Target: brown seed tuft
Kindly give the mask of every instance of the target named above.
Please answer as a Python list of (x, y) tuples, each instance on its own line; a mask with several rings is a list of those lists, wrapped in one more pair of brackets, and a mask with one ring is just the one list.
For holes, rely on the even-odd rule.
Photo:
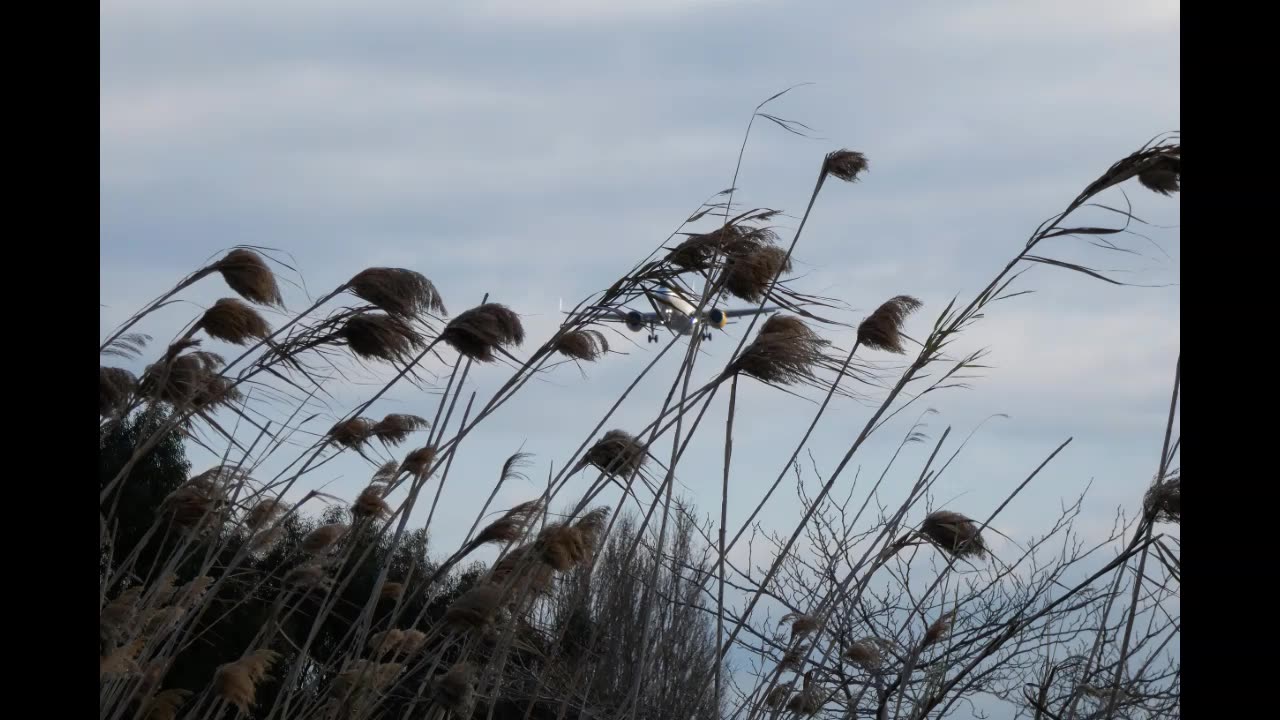
[(779, 667), (798, 671), (802, 667), (803, 661), (809, 650), (808, 645), (802, 644), (787, 649), (779, 663)]
[(158, 693), (146, 701), (143, 713), (143, 720), (175, 720), (178, 710), (191, 694), (189, 690), (177, 689), (169, 689)]
[(356, 448), (362, 446), (373, 436), (375, 423), (367, 417), (354, 417), (339, 422), (329, 431), (328, 436), (334, 443), (346, 448)]
[(225, 701), (238, 708), (243, 714), (256, 705), (256, 686), (268, 678), (267, 672), (278, 659), (280, 654), (268, 649), (260, 649), (236, 661), (219, 666), (215, 674), (214, 683), (217, 692)]
[(603, 333), (598, 330), (590, 329), (572, 331), (562, 335), (556, 340), (554, 350), (568, 357), (578, 360), (591, 362), (595, 361), (609, 352), (609, 345)]
[(883, 660), (880, 647), (881, 643), (877, 638), (864, 638), (848, 645), (844, 650), (843, 657), (852, 663), (869, 670), (879, 669)]
[(339, 332), (339, 336), (345, 341), (353, 353), (362, 359), (409, 363), (414, 359), (414, 351), (425, 347), (423, 339), (409, 324), (395, 316), (379, 313), (364, 313), (350, 318)]
[(431, 281), (419, 272), (401, 268), (373, 267), (361, 271), (347, 283), (352, 293), (369, 303), (392, 315), (407, 319), (432, 311), (443, 314), (447, 313), (441, 297)]
[(455, 716), (461, 718), (468, 718), (472, 715), (475, 702), (475, 669), (468, 663), (463, 662), (454, 665), (445, 674), (431, 680), (432, 692), (435, 701), (447, 709)]
[(427, 472), (431, 469), (437, 454), (437, 449), (433, 446), (425, 446), (409, 453), (405, 458), (401, 466), (401, 470), (406, 471), (415, 476), (420, 476)]
[(847, 182), (853, 182), (857, 180), (859, 175), (867, 170), (869, 166), (869, 162), (863, 153), (842, 149), (828, 154), (825, 159), (823, 169), (824, 174), (836, 177)]
[(1174, 470), (1166, 475), (1165, 479), (1152, 485), (1144, 496), (1144, 507), (1147, 513), (1153, 516), (1157, 522), (1180, 523), (1180, 470)]
[(953, 611), (940, 617), (928, 626), (921, 644), (922, 649), (932, 646), (947, 636), (951, 630), (953, 618), (955, 613)]
[(1156, 193), (1167, 196), (1180, 191), (1180, 157), (1172, 155), (1164, 155), (1153, 158), (1151, 167), (1138, 173), (1138, 179), (1141, 184)]
[(550, 592), (554, 581), (554, 569), (540, 560), (540, 550), (536, 542), (514, 548), (495, 564), (492, 574), (492, 580), (495, 584), (504, 585), (511, 581), (514, 574), (520, 574), (513, 584), (514, 589), (511, 595), (513, 599), (521, 597), (526, 593), (532, 593), (536, 595), (544, 595)]
[(226, 484), (219, 473), (211, 471), (196, 476), (167, 496), (162, 503), (164, 510), (171, 515), (175, 525), (188, 530), (204, 529), (221, 523), (224, 513), (227, 508)]
[(878, 308), (859, 325), (857, 337), (858, 343), (876, 349), (884, 350), (892, 353), (901, 354), (905, 352), (902, 342), (901, 329), (907, 316), (922, 306), (922, 302), (912, 297), (903, 295), (895, 297), (884, 303)]
[(575, 527), (558, 524), (553, 524), (543, 529), (535, 544), (543, 562), (560, 572), (566, 572), (590, 556), (590, 549), (582, 532)]
[(507, 511), (503, 516), (488, 525), (471, 541), (470, 546), (476, 548), (484, 544), (492, 542), (505, 543), (514, 542), (522, 537), (526, 529), (541, 513), (543, 508), (541, 499), (521, 503)]
[(387, 490), (383, 485), (374, 484), (364, 488), (358, 496), (351, 509), (353, 516), (357, 518), (383, 518), (391, 515), (392, 509), (382, 495)]
[(243, 345), (253, 338), (264, 339), (270, 335), (270, 328), (266, 320), (247, 304), (234, 298), (222, 298), (206, 311), (196, 325), (202, 329), (211, 337), (234, 344)]
[(409, 414), (389, 414), (372, 427), (372, 435), (382, 441), (383, 445), (388, 447), (398, 445), (406, 440), (411, 433), (429, 427), (428, 421), (421, 417)]
[(976, 523), (962, 514), (943, 510), (939, 510), (927, 515), (921, 527), (921, 532), (945, 551), (960, 557), (968, 556), (983, 557), (987, 551)]
[(137, 378), (130, 372), (121, 368), (100, 366), (100, 417), (109, 417), (124, 408), (129, 398), (137, 388)]
[(402, 631), (402, 637), (399, 648), (399, 652), (406, 657), (410, 657), (418, 653), (424, 647), (427, 637), (427, 635), (421, 631), (414, 629), (407, 629)]
[(791, 641), (808, 635), (819, 628), (819, 623), (817, 619), (810, 615), (798, 613), (789, 613), (781, 619), (779, 624), (783, 624), (791, 620)]
[(181, 407), (190, 404), (196, 407), (212, 406), (234, 401), (239, 397), (239, 393), (226, 378), (218, 377), (217, 373), (224, 363), (223, 358), (215, 353), (204, 351), (183, 352), (198, 346), (199, 340), (186, 340), (171, 345), (162, 360), (147, 367), (139, 383), (139, 391), (147, 397)]
[(174, 604), (189, 609), (193, 607), (203, 599), (204, 595), (213, 582), (213, 577), (203, 575), (197, 577), (180, 587), (174, 595)]
[(771, 709), (778, 709), (784, 706), (792, 690), (793, 686), (793, 682), (787, 682), (775, 686), (767, 695), (765, 699), (765, 705)]
[(402, 597), (405, 589), (404, 584), (399, 582), (385, 582), (380, 592), (380, 597), (384, 599), (398, 600)]
[(502, 588), (490, 583), (482, 583), (465, 592), (448, 607), (445, 613), (445, 623), (456, 629), (482, 629), (491, 625), (495, 619), (500, 608), (503, 597)]
[(282, 306), (283, 301), (274, 275), (260, 255), (252, 250), (238, 248), (232, 250), (213, 266), (223, 277), (228, 286), (242, 297), (256, 304)]
[(332, 584), (332, 579), (328, 575), (324, 566), (314, 562), (306, 562), (290, 570), (284, 577), (283, 581), (285, 585), (303, 588), (324, 588)]
[(639, 439), (620, 429), (615, 429), (609, 431), (587, 451), (578, 465), (578, 470), (589, 464), (608, 474), (627, 477), (640, 472), (647, 461), (648, 457), (643, 444)]
[(706, 271), (715, 267), (718, 258), (722, 255), (728, 258), (746, 257), (777, 242), (777, 235), (770, 229), (737, 224), (723, 226), (709, 233), (691, 235), (674, 248), (667, 256), (667, 261), (683, 270), (698, 271)]
[(319, 554), (326, 551), (346, 533), (348, 526), (338, 523), (333, 523), (319, 526), (306, 535), (301, 542), (302, 549), (309, 554)]
[(368, 641), (368, 646), (374, 657), (379, 657), (389, 654), (394, 654), (398, 651), (403, 639), (403, 631), (394, 628), (387, 631), (383, 631), (373, 634)]
[(137, 638), (128, 644), (115, 649), (105, 656), (100, 657), (100, 677), (129, 675), (138, 671), (136, 659), (146, 643), (145, 638)]
[(740, 373), (770, 384), (783, 385), (814, 381), (816, 377), (815, 369), (825, 360), (824, 350), (831, 344), (807, 326), (800, 318), (788, 315), (771, 315), (762, 325), (756, 337), (726, 369), (724, 376)]
[(725, 287), (732, 295), (749, 302), (760, 302), (764, 298), (775, 278), (792, 271), (792, 264), (786, 250), (775, 246), (765, 246), (748, 254), (730, 257), (726, 268)]
[(588, 546), (594, 548), (599, 538), (599, 534), (604, 528), (610, 512), (610, 507), (600, 507), (592, 510), (584, 515), (575, 522), (574, 526), (579, 532)]
[(247, 512), (245, 522), (247, 527), (252, 531), (258, 531), (284, 511), (283, 504), (277, 499), (267, 499), (257, 503)]
[(451, 321), (440, 335), (440, 339), (447, 343), (461, 354), (478, 362), (491, 362), (495, 360), (494, 350), (501, 347), (522, 344), (525, 334), (518, 315), (502, 304), (488, 303), (463, 312)]

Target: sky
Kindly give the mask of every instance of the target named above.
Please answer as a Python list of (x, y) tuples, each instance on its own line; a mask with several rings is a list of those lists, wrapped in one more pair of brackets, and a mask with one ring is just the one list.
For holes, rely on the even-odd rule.
[[(845, 147), (866, 153), (871, 169), (857, 184), (827, 183), (796, 250), (796, 289), (844, 299), (852, 324), (890, 296), (910, 293), (926, 303), (906, 329), (921, 337), (952, 296), (968, 301), (1005, 265), (1032, 231), (1114, 162), (1179, 123), (1179, 10), (1177, 2), (969, 2), (865, 3), (735, 0), (406, 2), (103, 0), (101, 7), (100, 236), (101, 334), (219, 252), (241, 243), (287, 251), (314, 297), (370, 266), (410, 267), (432, 279), (455, 314), (489, 296), (521, 312), (533, 349), (555, 330), (560, 299), (568, 306), (610, 284), (668, 236), (707, 197), (729, 186), (750, 110), (780, 89), (807, 82), (770, 105), (771, 112), (813, 127), (812, 138), (795, 137), (763, 122), (754, 128), (737, 183), (739, 203), (783, 209), (782, 236), (789, 241), (825, 152)], [(927, 433), (963, 437), (993, 414), (935, 489), (935, 503), (983, 518), (1063, 440), (1073, 442), (993, 524), (1022, 542), (1048, 525), (1063, 501), (1092, 486), (1079, 529), (1088, 538), (1109, 531), (1117, 506), (1134, 509), (1156, 469), (1180, 341), (1179, 200), (1155, 195), (1130, 182), (1123, 187), (1137, 215), (1152, 225), (1125, 241), (1142, 255), (1107, 254), (1062, 237), (1040, 253), (1117, 271), (1118, 278), (1152, 287), (1116, 287), (1067, 271), (1038, 266), (1018, 283), (1034, 293), (996, 304), (960, 344), (965, 349), (989, 348), (988, 368), (971, 388), (936, 395)], [(448, 547), (470, 526), (507, 454), (533, 452), (535, 479), (563, 463), (655, 350), (638, 336), (613, 343), (621, 352), (583, 370), (565, 366), (530, 386), (461, 450), (432, 525), (433, 542)], [(736, 529), (781, 468), (778, 447), (793, 448), (816, 406), (809, 401), (744, 381), (738, 401), (729, 524)], [(679, 474), (681, 490), (705, 514), (718, 514), (725, 403), (719, 398)], [(818, 470), (830, 473), (868, 417), (869, 407), (840, 400), (810, 444)], [(228, 289), (210, 277), (138, 328), (163, 342)], [(906, 413), (873, 438), (835, 487), (843, 495), (855, 471), (874, 477), (917, 414)], [(609, 425), (637, 428), (651, 419), (675, 370), (665, 361)], [(348, 498), (368, 481), (369, 469), (356, 459), (333, 462), (314, 482)], [(406, 387), (395, 390), (370, 411), (435, 415), (435, 396)], [(763, 515), (765, 526), (789, 532), (800, 512), (791, 486)], [(742, 324), (711, 344), (695, 379), (713, 376), (739, 338)], [(927, 456), (917, 445), (888, 479), (888, 498), (904, 491)], [(509, 371), (489, 366), (475, 372), (475, 389), (485, 399)], [(540, 488), (533, 482), (505, 489), (499, 504), (531, 498)], [(350, 407), (375, 389), (349, 386), (336, 392)], [(295, 310), (308, 304), (302, 289), (288, 286), (285, 299)]]

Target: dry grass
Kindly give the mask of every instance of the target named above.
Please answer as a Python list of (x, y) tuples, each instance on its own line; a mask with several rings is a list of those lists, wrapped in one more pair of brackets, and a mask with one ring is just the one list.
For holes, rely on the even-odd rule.
[(177, 689), (169, 689), (158, 693), (146, 701), (143, 708), (143, 720), (175, 720), (179, 709), (191, 694), (189, 690)]
[(786, 708), (791, 712), (811, 717), (821, 711), (823, 705), (820, 689), (811, 685), (813, 670), (804, 674), (804, 685), (802, 691), (791, 697)]
[(491, 362), (496, 360), (495, 351), (501, 348), (520, 345), (524, 341), (525, 333), (518, 315), (506, 306), (496, 303), (488, 303), (463, 312), (451, 321), (440, 335), (440, 339), (448, 344), (464, 356), (479, 362)]
[(246, 514), (245, 524), (250, 531), (258, 531), (273, 520), (283, 512), (285, 506), (277, 499), (267, 499), (256, 503)]
[(441, 676), (432, 680), (432, 692), (434, 700), (459, 718), (471, 718), (475, 701), (475, 669), (471, 664), (463, 662), (454, 665)]
[(865, 638), (849, 644), (844, 650), (843, 657), (853, 664), (869, 670), (876, 670), (880, 668), (883, 661), (881, 650), (881, 641), (876, 638)]
[(129, 398), (137, 390), (138, 381), (132, 373), (122, 368), (100, 366), (100, 417), (107, 418), (124, 409)]
[(920, 300), (903, 295), (894, 297), (880, 306), (859, 325), (857, 338), (860, 345), (897, 354), (906, 352), (902, 342), (902, 327), (907, 317), (922, 306)]
[(304, 552), (315, 555), (323, 553), (330, 549), (339, 539), (345, 535), (348, 529), (346, 525), (338, 523), (332, 523), (319, 526), (307, 534), (301, 541), (301, 547)]
[(379, 594), (383, 599), (396, 600), (402, 598), (405, 590), (404, 584), (400, 582), (385, 582)]
[(201, 316), (197, 326), (205, 331), (210, 337), (234, 344), (243, 345), (254, 339), (264, 339), (270, 335), (270, 327), (265, 319), (256, 311), (242, 301), (232, 298), (221, 298)]
[(609, 352), (609, 346), (607, 340), (602, 332), (592, 329), (584, 329), (565, 333), (555, 340), (554, 350), (566, 356), (576, 360), (592, 362), (597, 360)]
[(1157, 522), (1180, 523), (1180, 470), (1175, 470), (1167, 474), (1164, 479), (1155, 483), (1149, 488), (1144, 497), (1144, 508)]
[(962, 514), (944, 510), (940, 510), (929, 514), (922, 523), (921, 532), (939, 547), (949, 553), (962, 557), (966, 556), (983, 557), (988, 551), (975, 522)]
[(728, 224), (708, 233), (691, 235), (671, 250), (667, 257), (668, 262), (683, 270), (704, 272), (713, 269), (721, 256), (732, 258), (746, 257), (776, 243), (777, 235), (771, 229), (740, 224)]
[(523, 536), (527, 528), (540, 516), (543, 509), (543, 502), (539, 499), (518, 504), (481, 530), (470, 544), (473, 548), (490, 542), (506, 543), (515, 542)]
[(283, 307), (283, 300), (273, 273), (259, 254), (249, 249), (238, 248), (232, 250), (214, 265), (229, 287), (242, 297), (256, 304)]
[(284, 585), (303, 589), (328, 587), (333, 581), (324, 565), (314, 562), (306, 562), (292, 569), (283, 577)]
[(787, 700), (791, 693), (793, 686), (792, 682), (777, 684), (766, 696), (765, 701), (765, 705), (771, 709), (780, 709), (786, 704)]
[(824, 175), (829, 175), (848, 182), (853, 182), (858, 180), (860, 174), (866, 172), (869, 167), (869, 162), (864, 153), (842, 149), (828, 154), (825, 159), (823, 169)]
[(578, 464), (577, 470), (591, 464), (607, 474), (629, 477), (641, 471), (648, 458), (644, 445), (639, 439), (620, 429), (615, 429), (609, 431), (586, 452), (583, 458)]
[(930, 624), (927, 628), (921, 644), (921, 648), (927, 648), (939, 642), (947, 636), (951, 630), (954, 617), (954, 610), (950, 613), (944, 614)]
[(421, 337), (409, 324), (395, 316), (378, 313), (366, 313), (351, 317), (338, 333), (355, 355), (366, 360), (378, 360), (391, 363), (399, 362), (407, 364), (414, 359), (414, 352), (423, 348), (425, 344)]
[(267, 673), (271, 667), (279, 658), (279, 654), (269, 649), (260, 649), (236, 661), (219, 666), (215, 674), (214, 684), (215, 690), (221, 698), (245, 714), (256, 705), (256, 694), (257, 686), (269, 677)]
[(542, 561), (559, 572), (566, 572), (590, 557), (591, 549), (583, 532), (576, 527), (560, 524), (549, 525), (540, 533), (535, 545)]
[(433, 446), (426, 446), (417, 449), (407, 454), (401, 465), (401, 470), (407, 472), (416, 477), (420, 477), (431, 469), (437, 454), (437, 449)]
[(488, 628), (492, 625), (501, 609), (503, 594), (502, 588), (493, 583), (482, 583), (470, 589), (454, 601), (445, 612), (444, 621), (448, 626), (459, 630)]
[(825, 352), (830, 343), (818, 335), (798, 317), (787, 315), (771, 315), (762, 325), (756, 337), (726, 369), (724, 377), (739, 373), (755, 378), (766, 383), (785, 386), (815, 380), (817, 368), (826, 360)]
[(732, 295), (749, 302), (760, 302), (768, 291), (775, 278), (792, 271), (792, 263), (786, 251), (776, 246), (764, 246), (749, 253), (730, 257), (727, 263), (724, 286)]
[(820, 625), (817, 619), (810, 615), (798, 613), (789, 613), (780, 620), (779, 625), (791, 622), (791, 641), (808, 635), (819, 629)]
[(358, 496), (351, 509), (353, 516), (362, 519), (370, 518), (379, 519), (392, 515), (392, 509), (383, 496), (387, 488), (378, 484), (373, 484), (365, 487)]
[(363, 270), (346, 283), (353, 294), (389, 314), (407, 319), (422, 315), (427, 312), (446, 313), (442, 298), (432, 282), (419, 272), (401, 268), (374, 267)]
[(395, 446), (404, 442), (412, 433), (429, 427), (429, 422), (419, 416), (408, 414), (389, 414), (371, 428), (371, 435), (377, 438), (387, 447)]
[(363, 417), (354, 417), (339, 422), (330, 429), (328, 436), (331, 441), (340, 446), (347, 448), (357, 448), (362, 446), (372, 438), (375, 424), (371, 419)]

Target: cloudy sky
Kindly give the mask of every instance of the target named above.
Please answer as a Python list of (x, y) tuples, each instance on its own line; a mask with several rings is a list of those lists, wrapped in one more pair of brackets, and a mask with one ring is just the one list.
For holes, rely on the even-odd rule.
[[(703, 199), (728, 186), (751, 107), (780, 89), (809, 81), (770, 107), (815, 129), (809, 140), (758, 125), (743, 162), (738, 201), (801, 214), (823, 153), (843, 146), (867, 153), (872, 169), (858, 185), (827, 185), (797, 250), (797, 289), (845, 299), (852, 323), (893, 294), (914, 294), (926, 303), (907, 329), (921, 336), (951, 297), (972, 298), (1008, 260), (1031, 231), (1116, 160), (1179, 123), (1179, 4), (1167, 1), (849, 3), (753, 0), (616, 0), (409, 2), (105, 0), (101, 5), (101, 329), (103, 333), (218, 251), (242, 242), (290, 252), (314, 296), (372, 265), (402, 266), (426, 273), (456, 313), (489, 294), (523, 314), (535, 346), (556, 326), (558, 299), (572, 303), (608, 285), (667, 236)], [(1160, 287), (1119, 288), (1063, 271), (1037, 267), (1020, 284), (1037, 293), (996, 305), (965, 340), (965, 348), (990, 347), (990, 370), (968, 390), (935, 397), (931, 437), (950, 424), (961, 437), (994, 412), (1010, 416), (987, 424), (937, 488), (937, 502), (983, 517), (1061, 441), (1075, 440), (996, 525), (1024, 539), (1092, 480), (1085, 532), (1105, 532), (1117, 505), (1134, 506), (1156, 466), (1180, 335), (1178, 201), (1124, 186), (1149, 239), (1128, 238), (1141, 257), (1088, 251), (1064, 237), (1043, 253), (1120, 271), (1124, 280)], [(535, 476), (560, 465), (655, 350), (641, 341), (585, 372), (566, 366), (530, 387), (462, 451), (444, 493), (436, 539), (466, 530), (506, 455), (522, 447), (536, 456)], [(776, 448), (793, 446), (814, 408), (809, 402), (745, 382), (739, 401), (731, 524), (737, 526), (779, 470)], [(724, 404), (717, 400), (713, 424), (679, 472), (684, 491), (707, 513), (717, 510)], [(868, 416), (867, 407), (838, 402), (811, 447), (819, 470), (830, 472)], [(214, 277), (142, 328), (160, 341), (227, 289)], [(651, 418), (675, 369), (669, 362), (619, 413), (616, 426), (641, 426)], [(887, 427), (850, 469), (877, 473), (914, 414)], [(355, 460), (331, 464), (316, 482), (349, 497), (368, 479)], [(372, 411), (434, 414), (435, 397), (405, 388)], [(798, 516), (790, 490), (765, 516), (769, 526), (790, 530)], [(713, 375), (738, 337), (713, 342), (698, 378)], [(923, 461), (926, 448), (915, 451), (891, 485), (900, 492)], [(481, 398), (507, 375), (496, 366), (476, 373)], [(529, 485), (511, 490), (512, 502), (538, 491)], [(303, 292), (290, 287), (290, 306), (305, 306)], [(344, 397), (353, 403), (373, 390), (361, 386)]]

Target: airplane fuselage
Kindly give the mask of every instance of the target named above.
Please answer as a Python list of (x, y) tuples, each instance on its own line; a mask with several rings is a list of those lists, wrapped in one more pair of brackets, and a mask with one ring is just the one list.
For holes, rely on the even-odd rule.
[(665, 327), (678, 334), (686, 336), (691, 335), (696, 331), (699, 322), (695, 315), (696, 307), (683, 297), (667, 288), (658, 288), (647, 293), (660, 317)]

